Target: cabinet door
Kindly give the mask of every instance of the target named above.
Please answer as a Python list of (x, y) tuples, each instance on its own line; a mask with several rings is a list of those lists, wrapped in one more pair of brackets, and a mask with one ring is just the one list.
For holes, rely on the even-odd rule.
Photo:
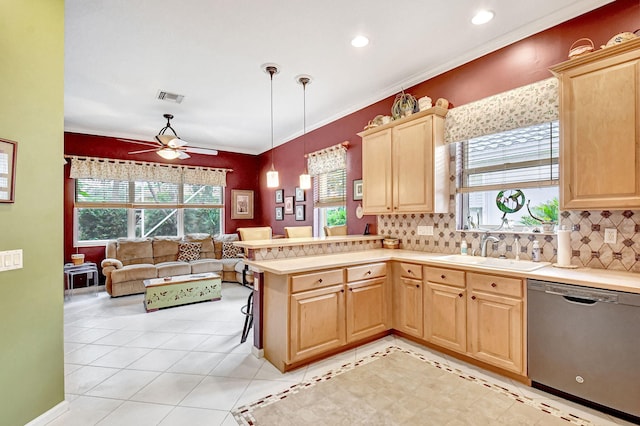
[(428, 282), (425, 291), (424, 327), (425, 333), (425, 339), (435, 344), (452, 349), (459, 352), (466, 352), (466, 336), (467, 332), (466, 319), (466, 289), (460, 288)]
[(387, 322), (387, 310), (386, 277), (364, 281), (351, 283), (347, 285), (346, 301), (346, 320), (347, 342), (356, 341), (376, 334), (384, 331), (388, 329)]
[(325, 288), (292, 294), (290, 298), (290, 357), (289, 362), (295, 362), (341, 346), (345, 343), (345, 298), (343, 285), (336, 285)]
[[(640, 48), (633, 51), (580, 64), (561, 73), (561, 107), (560, 111), (561, 139), (560, 168), (561, 172), (560, 209), (624, 209), (640, 207), (640, 95)], [(602, 55), (608, 53), (603, 50)]]
[(365, 214), (387, 214), (392, 212), (392, 162), (391, 158), (392, 154), (392, 133), (391, 128), (363, 137), (362, 148), (363, 203), (363, 209)]
[(397, 311), (395, 314), (396, 323), (395, 328), (405, 333), (422, 338), (423, 336), (423, 289), (422, 281), (408, 278), (400, 278), (396, 283)]
[(470, 290), (468, 303), (468, 350), (473, 357), (504, 369), (524, 374), (524, 356), (523, 304), (522, 300)]
[(393, 127), (393, 212), (434, 212), (433, 173), (433, 166), (434, 162), (432, 132), (433, 123), (432, 116), (421, 118)]

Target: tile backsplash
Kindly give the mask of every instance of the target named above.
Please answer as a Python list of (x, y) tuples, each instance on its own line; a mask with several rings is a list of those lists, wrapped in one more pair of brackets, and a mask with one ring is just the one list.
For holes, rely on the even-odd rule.
[[(560, 211), (560, 227), (571, 230), (572, 265), (603, 269), (640, 272), (640, 211), (624, 211), (605, 210), (601, 211)], [(377, 215), (377, 228), (380, 235), (393, 237), (400, 239), (400, 248), (421, 251), (452, 254), (460, 252), (460, 243), (464, 238), (467, 242), (469, 253), (479, 253), (481, 237), (486, 232), (475, 230), (456, 231), (457, 222), (455, 213), (417, 214)], [(520, 259), (531, 260), (533, 240), (538, 240), (541, 251), (540, 261), (556, 262), (557, 238), (556, 233), (523, 233), (498, 231), (489, 233), (499, 238), (499, 242), (488, 245), (487, 255), (495, 257), (502, 255), (515, 259), (516, 239), (520, 241)], [(615, 228), (617, 232), (616, 244), (604, 243), (605, 229)], [(434, 226), (434, 235), (430, 236), (417, 235), (417, 226)], [(449, 212), (456, 212), (455, 196), (450, 195)], [(450, 194), (455, 194), (455, 175), (450, 175)], [(455, 170), (455, 159), (451, 156), (450, 170)]]

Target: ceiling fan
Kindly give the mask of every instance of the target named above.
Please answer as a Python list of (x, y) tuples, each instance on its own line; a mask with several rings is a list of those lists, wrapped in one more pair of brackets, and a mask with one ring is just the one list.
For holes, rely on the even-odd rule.
[[(191, 157), (188, 153), (192, 153), (208, 155), (217, 155), (219, 151), (209, 148), (195, 147), (187, 146), (188, 142), (180, 139), (174, 129), (171, 127), (170, 120), (175, 117), (171, 114), (163, 114), (163, 117), (167, 119), (167, 125), (160, 130), (159, 134), (155, 136), (157, 143), (151, 142), (137, 141), (125, 139), (118, 139), (126, 142), (152, 146), (153, 148), (129, 152), (128, 154), (137, 154), (149, 152), (155, 152), (162, 157), (169, 160), (178, 159), (186, 159)], [(174, 135), (166, 134), (169, 129)]]

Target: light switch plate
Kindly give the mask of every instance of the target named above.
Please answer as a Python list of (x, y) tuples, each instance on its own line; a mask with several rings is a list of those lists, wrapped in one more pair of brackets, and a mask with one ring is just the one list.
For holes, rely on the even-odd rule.
[(23, 253), (22, 249), (17, 249), (19, 250), (0, 251), (0, 272), (10, 270), (17, 269), (21, 269), (23, 266)]
[(604, 237), (604, 243), (615, 244), (617, 239), (617, 229), (615, 228), (605, 228)]

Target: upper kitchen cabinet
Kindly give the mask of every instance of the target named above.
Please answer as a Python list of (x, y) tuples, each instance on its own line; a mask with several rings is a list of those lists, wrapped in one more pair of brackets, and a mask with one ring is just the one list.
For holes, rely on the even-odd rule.
[(363, 209), (365, 214), (417, 213), (448, 212), (449, 202), (448, 179), (448, 157), (444, 143), (444, 120), (447, 110), (438, 106), (388, 124), (358, 133), (363, 139), (362, 155), (363, 179)]
[(588, 209), (619, 209), (640, 208), (640, 38), (599, 50), (554, 66), (551, 70), (560, 80), (560, 120), (561, 142), (560, 168), (561, 172), (560, 197), (560, 209), (565, 210)]

